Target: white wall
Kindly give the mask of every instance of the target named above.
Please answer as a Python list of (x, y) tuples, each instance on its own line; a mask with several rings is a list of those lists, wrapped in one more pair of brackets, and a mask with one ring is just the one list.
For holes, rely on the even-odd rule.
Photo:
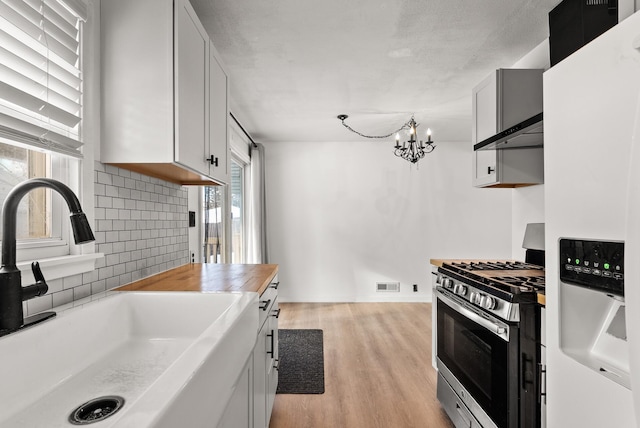
[[(364, 141), (359, 143), (270, 143), (266, 146), (267, 204), (270, 263), (279, 263), (281, 287), (279, 295), (285, 301), (340, 301), (431, 300), (430, 258), (509, 258), (511, 254), (512, 189), (474, 189), (471, 184), (471, 156), (470, 143), (438, 143), (436, 150), (418, 163), (418, 168), (393, 155), (390, 142)], [(398, 281), (402, 284), (400, 293), (381, 293), (374, 290), (378, 281)], [(418, 293), (412, 292), (412, 284), (418, 284)]]
[[(526, 251), (522, 248), (522, 244), (527, 223), (542, 223), (545, 221), (544, 212), (544, 184), (513, 189), (512, 214), (512, 252), (511, 257), (516, 260), (524, 260)], [(511, 68), (539, 68), (547, 70), (550, 68), (550, 53), (549, 40), (546, 39), (515, 63)]]
[(513, 189), (512, 212), (512, 252), (511, 257), (516, 260), (525, 260), (525, 251), (522, 247), (525, 229), (527, 223), (545, 223), (544, 206), (544, 185), (531, 186), (518, 188)]

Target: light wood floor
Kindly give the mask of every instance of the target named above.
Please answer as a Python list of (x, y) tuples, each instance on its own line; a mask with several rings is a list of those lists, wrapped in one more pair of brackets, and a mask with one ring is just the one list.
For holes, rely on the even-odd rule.
[(339, 303), (335, 304), (281, 303), (280, 328), (323, 328), (325, 375), (325, 393), (321, 395), (276, 394), (270, 428), (413, 428), (452, 428), (453, 426), (436, 399), (436, 373), (431, 364), (431, 303)]

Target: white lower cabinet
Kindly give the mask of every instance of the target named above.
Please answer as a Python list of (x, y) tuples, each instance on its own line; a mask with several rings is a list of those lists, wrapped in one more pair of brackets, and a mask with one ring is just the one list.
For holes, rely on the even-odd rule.
[(269, 324), (269, 331), (267, 337), (271, 340), (267, 344), (266, 373), (266, 424), (269, 425), (275, 398), (278, 381), (279, 350), (278, 343), (278, 327), (279, 307), (277, 299), (273, 303), (268, 320), (265, 324)]
[(541, 391), (540, 402), (540, 412), (541, 428), (546, 428), (547, 413), (546, 386), (547, 385), (546, 378), (546, 308), (542, 306), (541, 311), (541, 354), (540, 359), (541, 383), (540, 387)]
[(224, 416), (216, 428), (268, 428), (270, 420), (278, 382), (278, 326), (279, 308), (277, 298), (278, 279), (276, 275), (270, 282), (270, 284), (259, 298), (259, 329), (257, 333), (257, 339), (253, 351), (243, 369), (234, 387), (232, 395), (225, 409)]
[(219, 428), (251, 428), (252, 405), (253, 397), (252, 398), (253, 382), (253, 358), (250, 357), (244, 367), (234, 387), (234, 391), (226, 408), (222, 419), (217, 426)]
[(268, 428), (274, 402), (278, 379), (278, 324), (279, 310), (277, 295), (278, 280), (276, 275), (259, 299), (260, 305), (259, 327), (258, 336), (253, 354), (253, 386), (254, 390), (253, 417), (253, 428)]

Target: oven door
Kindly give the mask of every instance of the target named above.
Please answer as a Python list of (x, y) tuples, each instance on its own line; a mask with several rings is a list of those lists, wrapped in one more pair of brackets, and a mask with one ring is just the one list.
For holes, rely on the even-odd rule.
[[(463, 389), (458, 393), (481, 423), (487, 416), (499, 428), (516, 427), (518, 422), (518, 366), (517, 362), (518, 356), (517, 336), (517, 326), (507, 324), (491, 316), (445, 290), (437, 291), (437, 359), (447, 368), (441, 373), (455, 376), (454, 381), (447, 379), (453, 385), (459, 383)], [(466, 397), (467, 393), (472, 396), (472, 400)], [(479, 406), (482, 412), (473, 409)]]

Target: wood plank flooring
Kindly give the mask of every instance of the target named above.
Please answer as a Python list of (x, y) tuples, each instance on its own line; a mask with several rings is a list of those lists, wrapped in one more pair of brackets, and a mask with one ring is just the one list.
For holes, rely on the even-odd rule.
[(454, 428), (436, 398), (436, 373), (431, 364), (431, 303), (281, 303), (280, 328), (303, 328), (324, 329), (325, 394), (318, 395), (277, 394), (269, 428)]

